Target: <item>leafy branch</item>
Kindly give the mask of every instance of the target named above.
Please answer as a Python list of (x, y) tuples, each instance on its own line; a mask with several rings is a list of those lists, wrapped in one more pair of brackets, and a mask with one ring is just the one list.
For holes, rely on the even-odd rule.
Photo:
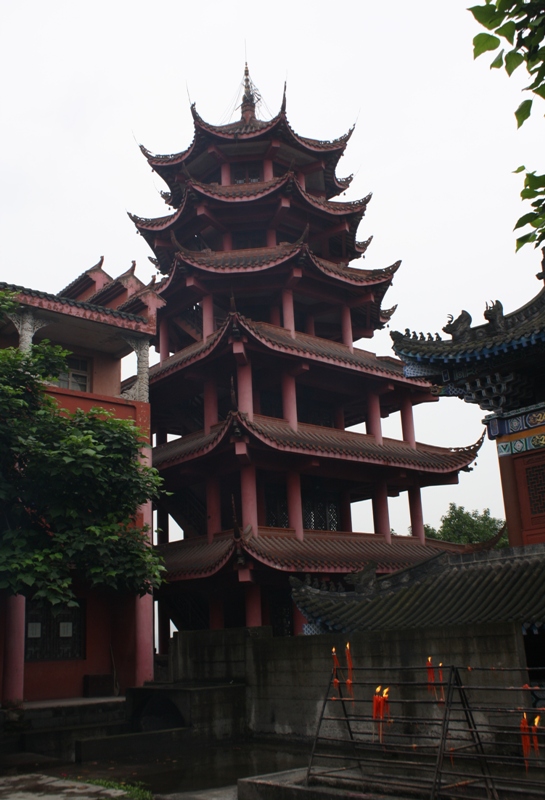
[[(509, 44), (510, 48), (503, 47), (491, 63), (491, 68), (504, 68), (509, 76), (523, 63), (532, 81), (523, 89), (545, 100), (545, 2), (541, 0), (486, 0), (486, 4), (469, 8), (477, 21), (491, 33), (479, 33), (473, 38), (474, 59), (485, 53), (497, 50), (502, 44), (502, 40)], [(515, 230), (529, 225), (532, 229), (516, 240), (516, 251), (529, 242), (537, 247), (545, 241), (545, 175), (525, 171), (524, 187), (521, 193), (522, 200), (530, 200), (533, 210), (520, 217), (515, 226)], [(517, 127), (521, 126), (532, 114), (534, 98), (528, 98), (521, 103), (515, 112)], [(518, 173), (526, 170), (524, 165), (514, 171)]]

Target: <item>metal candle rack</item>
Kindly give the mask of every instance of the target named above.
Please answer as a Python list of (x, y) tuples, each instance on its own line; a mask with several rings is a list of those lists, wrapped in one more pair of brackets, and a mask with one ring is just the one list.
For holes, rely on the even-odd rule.
[[(544, 687), (528, 685), (526, 671), (521, 668), (489, 669), (425, 664), (422, 668), (407, 667), (380, 669), (354, 667), (350, 661), (348, 672), (341, 668), (334, 652), (334, 664), (320, 714), (306, 778), (307, 784), (400, 793), (437, 800), (462, 797), (466, 800), (517, 798), (531, 800), (545, 797), (545, 698)], [(544, 730), (540, 726), (540, 702), (543, 707)]]

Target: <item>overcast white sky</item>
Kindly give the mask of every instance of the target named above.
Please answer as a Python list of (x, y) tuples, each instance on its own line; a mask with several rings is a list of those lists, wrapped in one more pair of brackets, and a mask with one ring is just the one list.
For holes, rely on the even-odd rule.
[[(143, 281), (154, 273), (146, 243), (138, 236), (125, 211), (149, 217), (167, 213), (158, 193), (163, 187), (139, 151), (137, 142), (160, 154), (183, 150), (193, 138), (188, 94), (206, 121), (224, 123), (241, 80), (246, 52), (252, 77), (273, 115), (280, 105), (284, 79), (288, 82), (288, 117), (298, 133), (317, 138), (336, 138), (357, 121), (357, 127), (339, 167), (339, 176), (356, 173), (346, 200), (374, 193), (357, 238), (374, 237), (365, 266), (377, 269), (403, 259), (385, 305), (399, 304), (393, 320), (394, 329), (440, 330), (449, 312), (456, 315), (465, 307), (479, 323), (487, 300), (499, 298), (510, 312), (538, 293), (539, 252), (526, 248), (515, 256), (513, 224), (526, 209), (518, 198), (522, 178), (511, 172), (521, 164), (542, 170), (543, 120), (540, 113), (517, 132), (513, 112), (520, 103), (525, 74), (508, 76), (489, 69), (489, 56), (473, 61), (471, 41), (479, 28), (461, 0), (324, 1), (220, 2), (191, 3), (172, 0), (96, 0), (91, 4), (75, 0), (1, 0), (0, 67), (3, 111), (0, 131), (1, 279), (55, 293), (104, 255), (106, 270), (115, 277), (136, 260)], [(503, 516), (495, 447), (487, 441), (473, 473), (461, 475), (459, 486), (423, 490), (425, 519), (436, 526), (450, 501)], [(481, 433), (483, 412), (454, 398), (416, 410), (417, 438), (450, 447), (473, 443)], [(405, 532), (409, 522), (405, 496), (391, 503), (391, 521), (396, 532)], [(364, 345), (382, 355), (391, 352), (387, 330)], [(371, 530), (367, 512), (357, 516), (358, 529)]]

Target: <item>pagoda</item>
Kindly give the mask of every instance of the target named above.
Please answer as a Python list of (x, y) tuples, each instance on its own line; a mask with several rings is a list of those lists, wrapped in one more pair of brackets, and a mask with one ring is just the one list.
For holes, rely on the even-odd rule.
[[(496, 441), (510, 546), (530, 545), (545, 542), (545, 374), (543, 368), (545, 352), (545, 286), (530, 301), (512, 312), (505, 313), (500, 300), (485, 305), (485, 324), (473, 325), (471, 315), (464, 309), (455, 320), (451, 314), (443, 330), (451, 339), (411, 332), (392, 332), (394, 351), (405, 363), (405, 375), (423, 377), (432, 382), (432, 392), (438, 396), (454, 396), (476, 405), (488, 413), (484, 420), (490, 440)], [(536, 277), (545, 283), (545, 251), (544, 247), (542, 269)]]
[[(298, 136), (287, 122), (285, 93), (279, 113), (267, 122), (256, 117), (257, 92), (245, 67), (240, 121), (216, 127), (202, 120), (193, 104), (194, 138), (188, 149), (173, 155), (155, 155), (141, 148), (151, 167), (168, 184), (163, 196), (171, 212), (155, 220), (130, 216), (154, 253), (153, 261), (164, 277), (154, 287), (166, 304), (158, 310), (157, 347), (161, 361), (149, 370), (152, 429), (157, 439), (152, 458), (170, 494), (159, 504), (159, 544), (165, 556), (168, 584), (161, 592), (163, 632), (169, 616), (180, 629), (272, 625), (277, 632), (302, 632), (305, 621), (290, 601), (290, 574), (329, 586), (373, 561), (382, 574), (413, 564), (450, 545), (425, 541), (420, 490), (425, 486), (455, 483), (476, 457), (479, 445), (452, 450), (416, 443), (412, 409), (415, 404), (436, 400), (426, 378), (405, 376), (400, 360), (355, 347), (354, 340), (369, 338), (388, 323), (394, 309), (381, 306), (400, 263), (376, 270), (363, 269), (360, 262), (371, 240), (359, 241), (356, 232), (371, 197), (349, 202), (334, 199), (348, 188), (351, 178), (339, 179), (335, 171), (352, 132), (330, 142)], [(395, 536), (389, 525), (388, 497), (407, 492), (413, 536)], [(373, 503), (374, 533), (352, 531), (351, 504), (363, 500)], [(384, 438), (380, 419), (395, 413), (401, 413), (402, 440)], [(168, 543), (169, 515), (184, 529), (184, 540)], [(365, 434), (351, 429), (365, 422)]]

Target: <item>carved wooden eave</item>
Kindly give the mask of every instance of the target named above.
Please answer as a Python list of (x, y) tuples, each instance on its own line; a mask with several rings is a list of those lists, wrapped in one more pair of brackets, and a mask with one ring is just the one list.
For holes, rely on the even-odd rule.
[(349, 462), (359, 463), (387, 470), (400, 469), (409, 472), (416, 471), (420, 485), (427, 485), (426, 474), (454, 475), (461, 470), (467, 470), (476, 458), (485, 434), (475, 444), (462, 448), (442, 448), (418, 443), (415, 449), (405, 442), (384, 438), (383, 445), (377, 444), (374, 436), (370, 435), (300, 423), (295, 431), (286, 420), (255, 415), (251, 420), (246, 413), (231, 411), (225, 420), (212, 427), (208, 434), (202, 431), (184, 436), (153, 449), (153, 465), (163, 471), (175, 468), (181, 464), (212, 455), (220, 455), (225, 459), (227, 450), (234, 456), (239, 455), (237, 446), (277, 451), (294, 455), (306, 459), (311, 455), (342, 464)]

